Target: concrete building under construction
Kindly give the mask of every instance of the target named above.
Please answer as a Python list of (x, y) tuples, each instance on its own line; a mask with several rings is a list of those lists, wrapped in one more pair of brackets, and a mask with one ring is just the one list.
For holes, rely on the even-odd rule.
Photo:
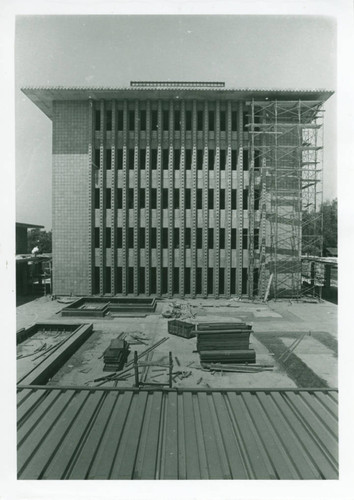
[(321, 195), (323, 103), (333, 94), (329, 90), (247, 90), (229, 89), (221, 82), (132, 82), (128, 88), (26, 88), (22, 90), (53, 122), (53, 294), (58, 295), (108, 295), (212, 297), (249, 296), (298, 297), (301, 292), (301, 253), (314, 254), (321, 251), (321, 219), (318, 211)]

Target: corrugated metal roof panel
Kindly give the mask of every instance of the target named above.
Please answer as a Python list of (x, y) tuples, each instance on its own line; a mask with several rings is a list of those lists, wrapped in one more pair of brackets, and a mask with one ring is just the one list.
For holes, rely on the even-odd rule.
[(338, 478), (337, 391), (333, 389), (257, 390), (151, 390), (84, 388), (55, 388), (35, 386), (18, 389), (18, 479), (334, 479)]

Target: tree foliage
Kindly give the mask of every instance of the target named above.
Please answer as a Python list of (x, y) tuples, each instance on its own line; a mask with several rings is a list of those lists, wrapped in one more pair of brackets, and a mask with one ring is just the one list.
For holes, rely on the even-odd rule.
[(303, 211), (302, 216), (302, 255), (321, 255), (322, 252), (325, 253), (325, 249), (330, 248), (337, 248), (337, 199), (324, 202), (318, 211), (314, 212)]
[(337, 199), (332, 199), (334, 200), (324, 202), (321, 207), (321, 211), (323, 216), (323, 248), (337, 248), (338, 243), (337, 232), (338, 234), (337, 219)]
[(28, 253), (31, 253), (32, 249), (36, 246), (38, 246), (40, 253), (52, 253), (52, 232), (50, 231), (41, 230), (37, 228), (30, 230), (28, 234)]

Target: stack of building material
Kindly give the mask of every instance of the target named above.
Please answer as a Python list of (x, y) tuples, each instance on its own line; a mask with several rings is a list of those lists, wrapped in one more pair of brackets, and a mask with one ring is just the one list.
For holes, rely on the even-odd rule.
[(126, 341), (118, 338), (113, 340), (112, 340), (108, 348), (104, 352), (104, 371), (118, 371), (122, 370), (127, 358), (128, 354), (128, 345)]
[(251, 326), (244, 323), (206, 323), (197, 325), (197, 351), (199, 352), (201, 362), (205, 364), (214, 363), (255, 363), (256, 358), (254, 349), (249, 349), (249, 338), (251, 331)]

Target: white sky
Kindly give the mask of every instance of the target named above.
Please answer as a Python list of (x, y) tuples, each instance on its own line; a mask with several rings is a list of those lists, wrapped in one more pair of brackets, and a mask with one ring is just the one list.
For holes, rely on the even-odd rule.
[[(42, 224), (51, 229), (51, 121), (19, 91), (21, 87), (62, 85), (73, 86), (129, 86), (130, 80), (225, 81), (227, 87), (242, 88), (336, 89), (336, 22), (334, 18), (317, 16), (201, 16), (21, 16), (17, 18), (15, 40), (16, 82), (16, 221)], [(336, 96), (332, 96), (326, 105), (324, 172), (324, 198), (336, 198), (336, 153), (335, 110)]]

